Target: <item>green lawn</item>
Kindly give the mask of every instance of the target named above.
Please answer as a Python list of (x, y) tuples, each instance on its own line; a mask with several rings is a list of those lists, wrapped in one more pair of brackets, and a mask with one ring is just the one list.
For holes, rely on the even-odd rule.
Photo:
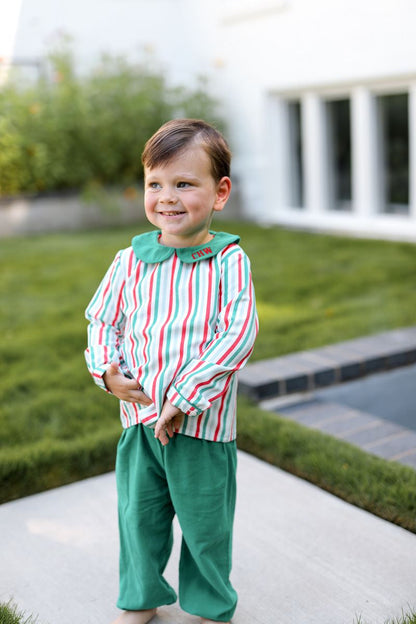
[[(148, 226), (89, 232), (56, 234), (0, 241), (0, 364), (0, 478), (1, 502), (111, 469), (120, 428), (117, 401), (97, 389), (87, 373), (83, 357), (86, 336), (85, 307), (117, 250), (128, 245), (132, 236)], [(253, 358), (260, 359), (399, 327), (415, 324), (416, 296), (416, 245), (339, 238), (259, 227), (252, 224), (221, 222), (216, 228), (240, 233), (243, 246), (251, 258), (261, 327)], [(239, 447), (306, 479), (357, 505), (416, 532), (416, 471), (372, 456), (347, 444), (260, 410), (242, 398), (239, 406), (240, 422)], [(0, 608), (0, 624), (22, 624), (34, 621), (10, 606), (2, 604)], [(412, 611), (385, 624), (416, 624), (416, 616)], [(368, 624), (358, 617), (355, 624)]]
[[(0, 363), (0, 444), (2, 448), (0, 467), (1, 501), (111, 469), (119, 429), (117, 401), (96, 388), (86, 370), (83, 355), (86, 337), (85, 307), (118, 249), (128, 246), (132, 236), (148, 228), (145, 224), (133, 228), (54, 234), (5, 240), (0, 242)], [(260, 319), (260, 333), (252, 359), (266, 358), (415, 323), (416, 297), (416, 245), (340, 238), (267, 228), (245, 223), (220, 222), (216, 227), (241, 234), (241, 243), (251, 258)], [(240, 407), (242, 421), (252, 407), (242, 400)], [(326, 442), (323, 436), (321, 460), (324, 465)], [(297, 472), (289, 461), (284, 466)], [(303, 468), (298, 473), (308, 478)], [(305, 441), (311, 433), (304, 431)]]
[[(131, 238), (140, 228), (51, 235), (5, 240), (0, 243), (0, 327), (1, 331), (0, 358), (4, 369), (0, 379), (0, 444), (8, 447), (50, 438), (69, 439), (91, 433), (99, 426), (110, 425), (114, 420), (115, 403), (92, 384), (85, 367), (83, 353), (86, 339), (84, 309), (117, 250), (128, 245)], [(259, 227), (249, 224), (221, 223), (219, 227), (240, 233), (243, 245), (251, 258), (260, 318), (260, 332), (252, 360), (270, 357), (415, 323), (416, 297), (416, 245), (335, 238)]]

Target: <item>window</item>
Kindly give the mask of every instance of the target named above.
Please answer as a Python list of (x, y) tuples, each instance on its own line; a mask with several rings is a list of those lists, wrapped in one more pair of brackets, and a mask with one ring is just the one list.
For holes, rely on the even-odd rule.
[(382, 182), (381, 194), (382, 200), (381, 212), (396, 214), (409, 214), (409, 111), (408, 94), (385, 95), (377, 97), (379, 156), (380, 175)]
[(289, 181), (289, 206), (298, 208), (303, 207), (304, 201), (303, 174), (302, 132), (301, 106), (300, 101), (287, 101), (288, 144), (288, 163)]
[(352, 204), (351, 142), (351, 124), (350, 103), (350, 99), (341, 99), (326, 102), (326, 135), (327, 133), (328, 174), (329, 208), (335, 210), (351, 210)]

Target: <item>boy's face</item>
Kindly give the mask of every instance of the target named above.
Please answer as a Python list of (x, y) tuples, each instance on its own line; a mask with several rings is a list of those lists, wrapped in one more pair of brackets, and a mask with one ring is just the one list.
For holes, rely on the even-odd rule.
[(202, 146), (197, 145), (180, 153), (169, 162), (151, 169), (145, 167), (145, 210), (148, 220), (162, 232), (160, 243), (168, 246), (175, 247), (195, 246), (208, 242), (211, 238), (209, 230), (213, 212), (222, 210), (229, 196), (231, 188), (231, 182), (228, 177), (224, 177), (217, 183), (212, 176), (210, 159)]

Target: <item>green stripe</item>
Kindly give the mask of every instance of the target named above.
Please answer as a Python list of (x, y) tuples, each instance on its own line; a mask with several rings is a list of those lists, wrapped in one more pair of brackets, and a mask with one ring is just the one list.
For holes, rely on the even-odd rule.
[[(228, 391), (228, 396), (225, 403), (224, 408), (224, 414), (222, 426), (218, 438), (220, 440), (224, 440), (225, 431), (226, 427), (226, 424), (231, 423), (230, 405), (231, 399), (233, 392), (230, 390), (234, 380), (230, 380), (230, 385)], [(230, 428), (230, 434), (231, 432), (231, 426)]]
[[(146, 276), (149, 270), (149, 265), (141, 262), (141, 277), (137, 285), (138, 286), (137, 290), (138, 294), (137, 299), (137, 306), (134, 312), (131, 317), (131, 330), (133, 334), (134, 358), (136, 361), (136, 366), (140, 368), (140, 356), (139, 349), (140, 341), (136, 337), (133, 330), (136, 326), (136, 319), (142, 306), (143, 302), (143, 297), (142, 288), (145, 281)], [(136, 278), (136, 274), (134, 278), (133, 285), (134, 285)]]
[[(149, 326), (148, 333), (148, 348), (147, 353), (148, 357), (148, 361), (143, 371), (143, 380), (142, 385), (144, 386), (149, 374), (152, 361), (152, 358), (150, 357), (153, 343), (152, 331), (155, 324), (157, 315), (155, 313), (155, 304), (152, 308), (153, 312), (153, 323)], [(157, 270), (157, 276), (154, 296), (153, 299), (153, 304), (159, 300), (160, 288), (161, 276), (162, 272), (159, 266), (159, 270)]]
[(200, 292), (199, 288), (200, 286), (200, 272), (202, 264), (197, 262), (194, 274), (195, 272), (195, 286), (192, 290), (193, 314), (188, 322), (189, 330), (187, 334), (187, 349), (186, 356), (184, 359), (185, 366), (190, 362), (191, 358), (191, 354), (192, 334), (193, 334), (192, 330), (194, 323), (198, 310), (198, 302), (196, 297), (196, 293)]
[[(179, 302), (180, 298), (179, 291), (179, 285), (182, 272), (183, 269), (182, 264), (178, 259), (179, 266), (174, 286), (175, 292), (175, 304), (173, 312), (170, 320), (167, 327), (166, 336), (166, 349), (164, 345), (163, 352), (167, 358), (165, 359), (166, 365), (166, 369), (168, 369), (170, 358), (169, 356), (172, 330), (172, 324), (176, 319), (179, 307)], [(163, 379), (163, 376), (160, 377)]]

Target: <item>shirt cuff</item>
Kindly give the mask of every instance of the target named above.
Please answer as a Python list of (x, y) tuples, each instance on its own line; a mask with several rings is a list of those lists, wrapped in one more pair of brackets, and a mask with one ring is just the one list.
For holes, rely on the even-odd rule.
[(94, 381), (96, 385), (105, 391), (109, 394), (112, 394), (110, 390), (107, 387), (103, 379), (104, 374), (107, 372), (109, 366), (104, 367), (100, 368), (94, 370), (91, 374)]
[(168, 391), (166, 396), (170, 403), (179, 409), (185, 414), (189, 416), (198, 416), (205, 411), (200, 409), (191, 403), (184, 397), (180, 393), (174, 386), (172, 386)]

